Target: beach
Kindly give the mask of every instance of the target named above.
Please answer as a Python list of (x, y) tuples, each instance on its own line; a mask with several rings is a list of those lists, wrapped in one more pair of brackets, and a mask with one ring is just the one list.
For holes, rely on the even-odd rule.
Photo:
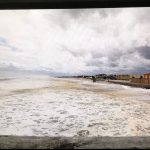
[(94, 83), (90, 80), (83, 79), (67, 78), (38, 77), (27, 77), (25, 78), (19, 78), (1, 79), (0, 84), (0, 130), (0, 135), (34, 136), (45, 136), (54, 137), (58, 136), (71, 137), (82, 137), (105, 136), (119, 137), (120, 136), (150, 136), (150, 90), (148, 89), (137, 88), (101, 81)]

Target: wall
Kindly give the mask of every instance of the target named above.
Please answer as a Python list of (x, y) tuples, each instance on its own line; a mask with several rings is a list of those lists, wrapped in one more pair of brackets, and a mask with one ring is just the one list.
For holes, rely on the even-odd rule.
[(130, 78), (130, 76), (128, 75), (117, 75), (117, 80), (129, 80)]
[(150, 80), (150, 74), (144, 74), (144, 78), (149, 78)]
[(150, 77), (149, 79), (143, 78), (142, 79), (138, 78), (131, 78), (131, 82), (134, 83), (149, 84), (150, 84)]

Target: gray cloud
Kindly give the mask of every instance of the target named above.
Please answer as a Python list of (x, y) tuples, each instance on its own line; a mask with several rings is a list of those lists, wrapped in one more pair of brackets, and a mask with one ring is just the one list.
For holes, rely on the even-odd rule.
[(137, 11), (138, 11), (138, 15), (135, 16), (138, 23), (144, 24), (147, 23), (149, 24), (150, 17), (149, 13), (150, 15), (150, 11), (149, 7), (144, 7), (146, 8), (141, 8), (134, 10)]
[[(150, 65), (150, 25), (149, 18), (150, 8), (112, 8), (108, 9), (88, 9), (54, 10), (39, 10), (29, 11), (28, 16), (25, 12), (13, 11), (2, 15), (0, 12), (0, 17), (2, 21), (0, 25), (0, 35), (1, 33), (0, 42), (1, 49), (0, 60), (0, 66), (5, 63), (9, 65), (12, 64), (15, 66), (25, 68), (47, 70), (56, 74), (71, 74), (94, 73), (141, 73), (149, 71)], [(4, 47), (8, 48), (13, 52), (3, 51)], [(8, 24), (12, 24), (14, 23), (11, 28)], [(14, 21), (10, 20), (12, 19), (9, 19), (14, 17)], [(22, 52), (19, 54), (16, 52), (18, 51)], [(9, 13), (8, 17), (5, 16)]]
[(67, 15), (70, 15), (71, 18), (78, 19), (80, 17), (84, 17), (81, 19), (86, 19), (87, 17), (85, 16), (88, 16), (92, 14), (97, 13), (101, 16), (99, 17), (103, 17), (105, 18), (109, 16), (110, 15), (115, 16), (122, 11), (122, 8), (115, 9), (113, 8), (108, 8), (110, 9), (104, 8), (99, 9), (93, 8), (95, 9), (73, 9), (63, 10), (63, 13)]
[[(65, 30), (67, 30), (72, 21), (77, 20), (78, 23), (82, 24), (89, 21), (89, 17), (87, 16), (93, 16), (91, 15), (97, 14), (97, 19), (101, 19), (109, 17), (110, 15), (114, 17), (116, 17), (122, 10), (122, 8), (114, 9), (113, 8), (107, 9), (103, 8), (105, 9), (66, 9), (62, 10), (58, 13), (56, 12), (55, 18), (51, 17), (54, 15), (50, 14), (46, 14), (46, 18), (51, 19), (56, 22), (56, 24), (63, 28)], [(95, 27), (93, 27), (93, 29), (95, 28), (96, 31), (100, 31), (100, 29)]]
[(2, 37), (0, 37), (0, 46), (3, 46), (8, 48), (13, 51), (21, 51), (19, 49), (15, 47), (10, 44), (9, 44), (8, 40)]
[(1, 37), (0, 38), (0, 45), (4, 45), (8, 42), (7, 41), (5, 38)]
[(140, 46), (142, 47), (138, 47), (137, 49), (140, 55), (144, 57), (145, 59), (149, 59), (150, 61), (150, 47), (148, 46)]

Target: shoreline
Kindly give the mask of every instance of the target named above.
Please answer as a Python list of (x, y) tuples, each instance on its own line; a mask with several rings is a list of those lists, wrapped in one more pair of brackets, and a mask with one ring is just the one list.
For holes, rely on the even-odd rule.
[(134, 87), (141, 88), (150, 89), (150, 85), (142, 84), (137, 83), (125, 82), (117, 80), (118, 81), (112, 80), (108, 80), (108, 82), (116, 84), (124, 85)]
[[(133, 83), (129, 82), (131, 81), (121, 80), (110, 80), (106, 79), (108, 80), (102, 79), (104, 80), (98, 79), (96, 80), (97, 84), (99, 82), (104, 82), (117, 84), (122, 85), (133, 87), (139, 88), (150, 89), (150, 85), (148, 84)], [(91, 80), (92, 81), (90, 78), (84, 78), (86, 80)], [(83, 79), (83, 78), (79, 78), (82, 79)]]
[(60, 148), (69, 149), (115, 149), (124, 149), (122, 148), (129, 149), (149, 149), (150, 147), (150, 136), (144, 136), (116, 137), (103, 136), (95, 137), (87, 138), (89, 137), (71, 137), (73, 138), (65, 137), (46, 137), (26, 136), (14, 136), (10, 135), (5, 136), (1, 135), (0, 138), (0, 148), (3, 149), (62, 149)]

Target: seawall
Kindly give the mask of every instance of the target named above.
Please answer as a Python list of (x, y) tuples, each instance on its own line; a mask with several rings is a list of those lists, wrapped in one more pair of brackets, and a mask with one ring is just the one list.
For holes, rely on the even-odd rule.
[(62, 148), (67, 149), (83, 149), (87, 148), (87, 149), (91, 148), (96, 149), (142, 149), (150, 149), (150, 137), (135, 137), (137, 136), (129, 137), (87, 137), (70, 138), (64, 137), (45, 137), (25, 136), (0, 136), (0, 148), (3, 149), (58, 149)]

